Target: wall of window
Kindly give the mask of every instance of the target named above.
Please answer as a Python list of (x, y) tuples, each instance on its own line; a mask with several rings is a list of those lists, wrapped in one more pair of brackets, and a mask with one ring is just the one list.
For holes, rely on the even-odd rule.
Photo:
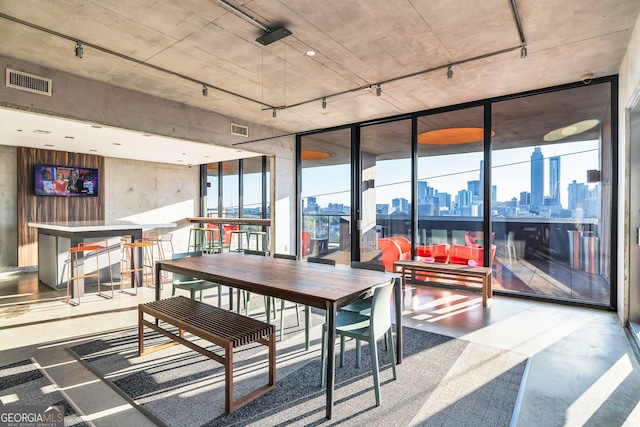
[[(615, 204), (614, 164), (612, 103), (614, 78), (600, 78), (588, 85), (574, 84), (493, 100), (423, 112), (393, 120), (356, 124), (349, 128), (300, 136), (301, 151), (321, 151), (326, 155), (322, 160), (302, 157), (300, 177), (302, 230), (317, 239), (328, 237), (328, 245), (314, 255), (329, 256), (344, 264), (357, 260), (387, 265), (384, 247), (389, 237), (400, 236), (409, 242), (402, 255), (428, 262), (491, 266), (496, 292), (606, 307), (615, 308), (615, 260), (612, 256), (614, 219), (611, 207)], [(342, 238), (346, 232), (359, 237), (359, 251), (345, 255), (348, 239)], [(329, 212), (343, 218), (332, 227)]]
[(350, 258), (352, 225), (351, 220), (351, 129), (343, 129), (335, 131), (301, 137), (301, 203), (302, 229), (300, 234), (301, 244), (301, 256), (324, 256), (331, 257), (341, 263), (349, 263)]

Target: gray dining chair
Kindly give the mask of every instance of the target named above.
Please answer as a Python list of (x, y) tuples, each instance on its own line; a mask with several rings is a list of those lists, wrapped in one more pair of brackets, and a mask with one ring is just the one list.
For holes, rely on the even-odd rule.
[(307, 262), (314, 263), (316, 263), (330, 265), (336, 266), (336, 261), (332, 259), (327, 258), (313, 257), (307, 257)]
[[(176, 273), (173, 273), (172, 290), (172, 296), (175, 296), (176, 289), (187, 290), (190, 292), (190, 298), (195, 299), (196, 292), (199, 292), (199, 301), (202, 302), (203, 295), (203, 291), (207, 289), (217, 288), (218, 296), (218, 307), (221, 307), (222, 299), (221, 284), (211, 282), (191, 277)], [(172, 259), (178, 259), (197, 256), (201, 256), (203, 251), (193, 251), (191, 252), (175, 253), (172, 255)]]
[[(395, 355), (393, 344), (390, 302), (394, 283), (390, 283), (376, 288), (372, 299), (371, 316), (365, 316), (350, 312), (338, 312), (336, 316), (336, 332), (340, 337), (340, 367), (344, 366), (345, 344), (345, 337), (356, 339), (356, 367), (361, 367), (361, 342), (365, 341), (369, 343), (376, 401), (376, 406), (380, 406), (381, 402), (380, 392), (379, 369), (377, 342), (380, 338), (384, 337), (389, 352), (393, 377), (397, 379)], [(324, 386), (326, 375), (326, 364), (328, 340), (327, 335), (328, 324), (324, 323), (322, 333), (321, 366), (321, 376), (320, 385)]]
[[(358, 313), (364, 315), (369, 315), (371, 310), (372, 299), (373, 298), (369, 297), (342, 307), (338, 310), (342, 311), (346, 311)], [(351, 268), (363, 269), (385, 273), (385, 266), (381, 264), (377, 264), (353, 261), (351, 263)]]
[[(284, 318), (285, 300), (281, 299), (280, 314), (281, 312), (280, 321), (280, 340), (282, 341), (284, 338)], [(273, 258), (293, 260), (293, 261), (297, 261), (297, 257), (295, 255), (274, 253)], [(307, 313), (307, 308), (305, 305), (305, 327), (307, 331), (307, 338), (308, 336), (308, 330), (310, 327), (310, 317)], [(297, 326), (300, 326), (300, 316), (299, 305), (297, 302), (295, 305), (297, 322)], [(309, 344), (307, 341), (307, 347)]]

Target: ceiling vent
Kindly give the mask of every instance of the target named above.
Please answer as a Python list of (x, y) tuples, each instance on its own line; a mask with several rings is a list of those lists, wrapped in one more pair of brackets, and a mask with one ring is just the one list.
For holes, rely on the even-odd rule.
[(25, 91), (51, 96), (52, 94), (52, 80), (42, 77), (19, 71), (6, 68), (6, 86)]
[(246, 126), (235, 124), (231, 124), (231, 134), (233, 135), (245, 137), (249, 138), (249, 130), (248, 126)]

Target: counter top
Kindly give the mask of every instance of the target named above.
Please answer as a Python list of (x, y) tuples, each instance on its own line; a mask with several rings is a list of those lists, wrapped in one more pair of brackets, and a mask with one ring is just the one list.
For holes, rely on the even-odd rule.
[(41, 229), (66, 232), (101, 231), (112, 231), (138, 229), (165, 228), (174, 228), (178, 225), (175, 223), (141, 223), (121, 221), (103, 221), (70, 221), (48, 222), (37, 223), (33, 222), (29, 222), (27, 226)]

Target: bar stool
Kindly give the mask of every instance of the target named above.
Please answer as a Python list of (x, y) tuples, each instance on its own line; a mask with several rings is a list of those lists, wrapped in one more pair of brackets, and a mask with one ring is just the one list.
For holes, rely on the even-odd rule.
[[(154, 276), (153, 247), (153, 242), (140, 239), (133, 242), (129, 242), (123, 238), (121, 264), (121, 281), (120, 292), (130, 295), (137, 295), (137, 287), (143, 285), (148, 282), (153, 285)], [(123, 284), (130, 283), (134, 291), (130, 292), (123, 290)], [(136, 266), (136, 252), (142, 249), (142, 257)], [(138, 281), (138, 274), (142, 274), (142, 285)], [(126, 280), (127, 276), (130, 279)]]
[(207, 229), (200, 227), (194, 227), (189, 230), (188, 252), (196, 252), (200, 251), (202, 252), (206, 243), (206, 234)]
[[(251, 238), (255, 235), (255, 251), (268, 251), (268, 234), (264, 231), (250, 231), (248, 234), (248, 248), (251, 249)], [(260, 248), (259, 244), (260, 239), (262, 240), (262, 244)]]
[(235, 234), (236, 238), (236, 251), (239, 252), (243, 252), (243, 247), (242, 243), (243, 239), (247, 241), (247, 247), (249, 246), (248, 235), (246, 230), (236, 229), (238, 230), (231, 230), (230, 233), (231, 236), (229, 244), (230, 251), (231, 249), (231, 244), (233, 240), (233, 237)]
[(222, 253), (222, 245), (220, 237), (220, 229), (213, 224), (207, 224), (207, 226), (204, 230), (205, 236), (205, 244), (203, 247), (203, 253)]
[[(80, 293), (79, 291), (75, 302), (71, 297), (70, 287), (72, 281), (93, 277), (97, 277), (98, 295), (107, 299), (113, 298), (114, 294), (114, 288), (108, 241), (104, 241), (84, 242), (80, 242), (78, 246), (69, 248), (67, 262), (69, 271), (67, 277), (66, 302), (72, 305), (80, 305)], [(111, 295), (104, 294), (101, 290), (99, 257), (100, 251), (106, 249), (110, 275)], [(79, 269), (79, 265), (78, 261), (79, 255), (84, 258), (86, 254), (94, 254), (96, 261), (96, 270), (92, 273), (85, 273)]]

